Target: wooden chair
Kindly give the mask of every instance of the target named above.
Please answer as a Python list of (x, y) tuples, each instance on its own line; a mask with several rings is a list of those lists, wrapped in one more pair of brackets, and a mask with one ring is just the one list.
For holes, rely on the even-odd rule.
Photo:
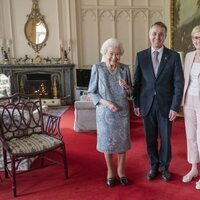
[[(34, 157), (41, 158), (41, 164), (36, 169), (54, 164), (59, 164), (64, 167), (64, 171), (65, 179), (69, 178), (68, 177), (68, 172), (65, 145), (62, 140), (62, 136), (59, 129), (60, 117), (42, 113), (42, 107), (41, 100), (39, 96), (31, 95), (19, 94), (15, 94), (9, 97), (0, 98), (0, 139), (3, 145), (4, 169), (6, 178), (10, 177), (11, 179), (14, 198), (17, 196), (16, 189), (16, 175), (27, 172), (33, 170), (32, 168), (26, 171), (21, 171), (17, 170), (20, 163), (25, 159), (29, 159)], [(61, 159), (61, 162), (58, 156), (51, 156), (52, 152), (57, 152)], [(6, 158), (8, 153), (10, 160)]]

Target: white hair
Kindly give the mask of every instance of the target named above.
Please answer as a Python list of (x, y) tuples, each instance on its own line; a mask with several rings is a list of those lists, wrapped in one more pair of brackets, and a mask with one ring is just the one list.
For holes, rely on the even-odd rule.
[(100, 53), (101, 53), (103, 57), (102, 60), (104, 57), (104, 56), (107, 52), (109, 48), (119, 48), (120, 50), (121, 55), (123, 55), (124, 51), (124, 49), (122, 45), (119, 41), (116, 41), (118, 40), (114, 38), (110, 38), (105, 41), (104, 42), (101, 47)]

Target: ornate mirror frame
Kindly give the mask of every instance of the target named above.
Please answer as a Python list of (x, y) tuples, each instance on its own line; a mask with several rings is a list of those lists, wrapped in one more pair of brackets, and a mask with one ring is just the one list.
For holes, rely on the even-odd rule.
[[(32, 0), (32, 9), (30, 14), (26, 16), (28, 17), (28, 18), (24, 27), (24, 31), (26, 38), (28, 41), (28, 45), (32, 47), (36, 53), (40, 53), (39, 52), (46, 44), (46, 42), (48, 38), (49, 33), (47, 25), (44, 19), (44, 16), (40, 14), (39, 7), (39, 3), (38, 5), (39, 0)], [(36, 26), (36, 23), (40, 22), (44, 27), (46, 31), (46, 33), (44, 39), (40, 42), (39, 43), (32, 41), (34, 40), (30, 38), (30, 30), (30, 26), (32, 23), (32, 22), (34, 22), (33, 24)], [(32, 26), (34, 29), (36, 28)], [(35, 33), (35, 30), (34, 31)]]

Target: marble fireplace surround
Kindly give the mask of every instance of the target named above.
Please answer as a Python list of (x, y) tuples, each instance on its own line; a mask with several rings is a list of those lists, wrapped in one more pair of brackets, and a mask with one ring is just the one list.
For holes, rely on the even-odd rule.
[(40, 79), (39, 77), (43, 76), (48, 76), (50, 77), (50, 81), (51, 83), (49, 87), (49, 93), (48, 98), (53, 99), (55, 95), (55, 82), (53, 81), (56, 81), (56, 89), (57, 99), (61, 99), (61, 103), (62, 105), (73, 104), (75, 98), (74, 97), (74, 65), (72, 64), (44, 64), (40, 65), (32, 64), (24, 64), (22, 65), (0, 65), (0, 73), (2, 73), (10, 77), (11, 85), (11, 94), (18, 92), (22, 93), (26, 93), (27, 82), (28, 78), (26, 78), (32, 75), (34, 76), (33, 80), (29, 81), (29, 84), (34, 82), (35, 77), (39, 76), (38, 77), (38, 80), (35, 80), (37, 83)]

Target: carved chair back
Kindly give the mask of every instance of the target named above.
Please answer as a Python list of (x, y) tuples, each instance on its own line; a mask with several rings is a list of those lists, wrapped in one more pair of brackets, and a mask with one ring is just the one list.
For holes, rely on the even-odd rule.
[[(41, 102), (37, 97), (33, 95), (28, 97), (25, 95), (21, 94), (20, 96), (16, 95), (13, 96), (5, 99), (3, 97), (0, 101), (0, 114), (1, 126), (0, 124), (1, 129), (0, 130), (1, 138), (8, 141), (14, 138), (19, 138), (27, 136), (32, 134), (39, 133), (37, 134), (44, 133), (44, 126), (43, 122), (42, 107)], [(7, 103), (4, 102), (7, 101)]]

